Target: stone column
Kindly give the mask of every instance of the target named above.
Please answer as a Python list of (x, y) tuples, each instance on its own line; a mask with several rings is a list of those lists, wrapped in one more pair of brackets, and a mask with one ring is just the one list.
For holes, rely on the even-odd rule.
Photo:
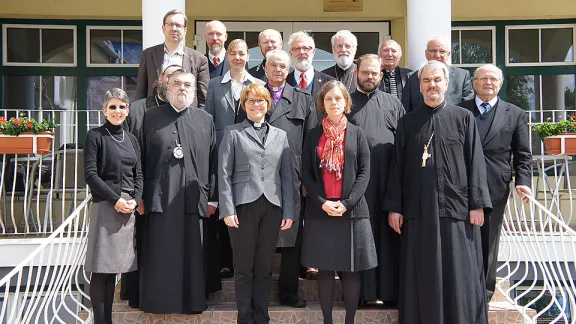
[(407, 42), (408, 48), (408, 68), (416, 70), (420, 65), (426, 61), (424, 53), (427, 40), (433, 36), (442, 36), (450, 42), (451, 32), (451, 0), (439, 0), (435, 1), (425, 0), (407, 0), (407, 30), (408, 38)]
[(164, 0), (160, 1), (156, 0), (142, 0), (142, 16), (143, 38), (143, 49), (159, 44), (164, 42), (164, 36), (162, 33), (162, 23), (164, 15), (170, 10), (175, 9), (185, 13), (185, 0)]

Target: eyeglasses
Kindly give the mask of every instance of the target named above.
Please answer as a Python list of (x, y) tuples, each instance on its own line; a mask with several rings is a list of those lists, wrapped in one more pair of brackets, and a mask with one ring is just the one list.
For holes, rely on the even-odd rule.
[(429, 49), (425, 50), (434, 55), (436, 55), (438, 52), (440, 55), (441, 56), (445, 56), (450, 51), (443, 50)]
[(166, 26), (172, 27), (170, 28), (182, 29), (187, 26), (181, 24), (170, 22), (168, 23), (163, 24)]
[(118, 105), (120, 106), (115, 105), (111, 105), (107, 107), (109, 108), (107, 109), (115, 110), (119, 108), (119, 109), (124, 110), (128, 108), (128, 106), (124, 105)]
[(308, 46), (304, 46), (302, 47), (292, 48), (291, 50), (295, 52), (302, 52), (306, 53), (312, 50), (314, 48), (309, 46)]
[(193, 87), (194, 86), (193, 84), (189, 82), (173, 81), (172, 85), (175, 86), (179, 88), (183, 86), (185, 87), (183, 88), (189, 89)]
[(267, 101), (264, 99), (249, 99), (245, 101), (247, 104), (252, 105), (259, 104), (257, 105), (261, 106), (265, 105)]
[(284, 71), (288, 69), (288, 66), (284, 64), (282, 64), (270, 63), (270, 66), (275, 70), (279, 68), (280, 68), (280, 70)]
[(483, 83), (485, 83), (489, 81), (492, 83), (496, 83), (500, 81), (498, 78), (492, 77), (483, 77), (481, 78), (476, 78), (476, 80), (478, 80), (482, 82)]
[(364, 77), (371, 77), (376, 78), (383, 72), (377, 72), (363, 71), (359, 71), (359, 74), (363, 76)]
[(349, 50), (356, 47), (357, 46), (353, 46), (349, 44), (337, 44), (339, 45), (335, 45), (334, 47), (336, 50), (340, 50), (344, 49)]

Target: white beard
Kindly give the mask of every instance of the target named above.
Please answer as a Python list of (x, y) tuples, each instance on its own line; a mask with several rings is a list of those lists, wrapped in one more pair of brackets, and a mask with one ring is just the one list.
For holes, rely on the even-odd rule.
[(187, 107), (191, 106), (194, 100), (194, 96), (189, 96), (185, 94), (181, 93), (176, 94), (176, 96), (171, 95), (173, 94), (168, 93), (168, 98), (170, 103), (171, 103), (175, 106), (180, 106)]
[(294, 67), (299, 70), (302, 71), (307, 71), (312, 65), (312, 63), (313, 57), (308, 57), (310, 58), (300, 61), (295, 61), (295, 63)]
[(335, 53), (334, 55), (334, 59), (337, 65), (343, 69), (347, 69), (349, 67), (353, 64), (353, 60), (354, 56), (353, 55), (349, 56), (341, 55), (343, 56), (337, 56)]

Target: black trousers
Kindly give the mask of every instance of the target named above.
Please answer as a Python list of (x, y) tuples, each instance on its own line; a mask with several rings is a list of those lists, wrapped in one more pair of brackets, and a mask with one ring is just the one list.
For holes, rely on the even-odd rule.
[(234, 271), (234, 286), (238, 312), (237, 323), (269, 323), (268, 304), (271, 287), (272, 258), (275, 250), (280, 230), (282, 214), (281, 208), (272, 204), (263, 195), (254, 202), (237, 206), (236, 210), (239, 224), (238, 228), (229, 227), (229, 231), (233, 253)]
[[(217, 227), (219, 250), (219, 260), (221, 269), (228, 268), (232, 271), (233, 269), (233, 255), (230, 238), (227, 225), (225, 224), (223, 220), (217, 221)], [(217, 211), (213, 217), (219, 217), (219, 211)]]
[[(281, 254), (281, 259), (279, 279), (279, 294), (280, 300), (289, 300), (298, 295), (299, 283), (299, 277), (305, 278), (306, 274), (306, 268), (302, 267), (300, 261), (302, 241), (303, 221), (303, 213), (305, 209), (305, 199), (301, 198), (301, 211), (299, 221), (297, 238), (294, 247), (283, 247), (278, 249)], [(294, 224), (291, 226), (295, 226), (298, 224)]]
[(496, 279), (496, 275), (498, 264), (498, 253), (503, 217), (506, 206), (506, 202), (493, 206), (493, 211), (489, 214), (485, 215), (485, 221), (481, 229), (481, 234), (483, 254), (484, 270), (483, 268), (486, 278), (486, 290), (488, 302), (492, 297), (495, 291)]
[[(121, 287), (120, 296), (122, 300), (128, 300), (129, 305), (133, 306), (138, 307), (139, 303), (139, 269), (131, 272), (121, 274)], [(135, 241), (137, 261), (138, 265), (140, 265), (141, 252), (142, 246), (143, 233), (145, 221), (146, 216), (141, 215), (135, 210)]]

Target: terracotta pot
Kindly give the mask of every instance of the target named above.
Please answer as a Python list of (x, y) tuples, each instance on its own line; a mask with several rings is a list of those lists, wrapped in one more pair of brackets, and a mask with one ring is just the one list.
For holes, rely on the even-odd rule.
[(556, 155), (560, 154), (569, 155), (576, 155), (576, 134), (560, 134), (562, 135), (552, 136), (544, 139), (545, 153), (551, 155)]
[(18, 136), (5, 135), (0, 132), (0, 154), (46, 154), (51, 152), (51, 146), (54, 135), (54, 132), (42, 132), (38, 134), (28, 133), (23, 133)]

